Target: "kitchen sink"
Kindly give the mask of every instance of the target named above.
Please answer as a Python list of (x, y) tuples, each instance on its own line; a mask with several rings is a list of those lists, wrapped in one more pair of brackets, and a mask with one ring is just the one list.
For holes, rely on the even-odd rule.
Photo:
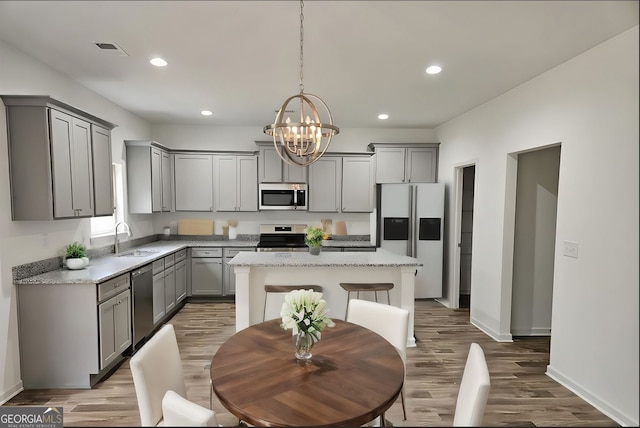
[(118, 257), (143, 257), (150, 256), (152, 255), (161, 252), (158, 250), (132, 250), (121, 253), (115, 255)]

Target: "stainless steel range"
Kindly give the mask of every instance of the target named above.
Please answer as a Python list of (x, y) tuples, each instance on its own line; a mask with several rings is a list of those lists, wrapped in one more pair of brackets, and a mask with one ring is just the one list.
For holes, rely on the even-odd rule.
[(304, 231), (307, 225), (301, 224), (262, 224), (260, 228), (259, 242), (257, 246), (257, 251), (261, 252), (270, 251), (274, 252), (287, 251), (308, 251), (308, 247), (305, 243), (305, 235)]

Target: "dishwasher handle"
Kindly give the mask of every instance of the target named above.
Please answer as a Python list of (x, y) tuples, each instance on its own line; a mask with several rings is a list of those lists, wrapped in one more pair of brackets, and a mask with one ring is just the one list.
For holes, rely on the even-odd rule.
[(137, 270), (132, 273), (132, 278), (135, 278), (139, 276), (152, 270), (152, 264), (148, 264)]

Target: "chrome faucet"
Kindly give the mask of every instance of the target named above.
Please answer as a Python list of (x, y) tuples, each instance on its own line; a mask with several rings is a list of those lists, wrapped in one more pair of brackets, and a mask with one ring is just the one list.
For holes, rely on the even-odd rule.
[(118, 255), (119, 249), (118, 228), (123, 223), (126, 228), (127, 235), (128, 237), (132, 236), (129, 225), (126, 222), (123, 221), (119, 222), (115, 225), (114, 236), (114, 253)]

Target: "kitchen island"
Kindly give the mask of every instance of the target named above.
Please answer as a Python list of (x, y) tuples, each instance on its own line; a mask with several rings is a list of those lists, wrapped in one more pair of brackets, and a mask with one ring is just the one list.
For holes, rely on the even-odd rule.
[[(347, 292), (340, 287), (340, 282), (370, 282), (375, 283), (386, 282), (393, 283), (394, 287), (390, 293), (390, 304), (407, 309), (410, 313), (407, 346), (415, 346), (414, 329), (414, 281), (416, 269), (422, 266), (417, 259), (405, 256), (400, 256), (379, 248), (377, 252), (362, 252), (344, 253), (322, 252), (318, 255), (312, 255), (307, 252), (263, 252), (239, 253), (229, 263), (234, 269), (236, 276), (236, 332), (262, 321), (265, 296), (264, 285), (319, 285), (323, 287), (323, 298), (327, 301), (330, 317), (338, 319), (344, 319), (347, 306)], [(266, 314), (267, 319), (279, 317), (282, 296), (270, 295), (267, 301)], [(359, 295), (361, 299), (374, 300), (373, 291)], [(386, 303), (386, 293), (378, 293), (379, 302)], [(352, 293), (351, 298), (357, 297)]]

